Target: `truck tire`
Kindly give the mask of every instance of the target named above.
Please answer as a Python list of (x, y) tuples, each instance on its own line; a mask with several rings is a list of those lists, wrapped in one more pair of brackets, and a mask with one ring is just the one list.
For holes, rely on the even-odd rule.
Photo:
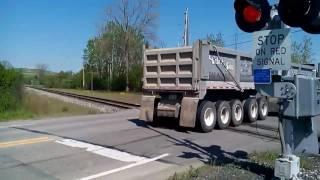
[(216, 103), (217, 111), (217, 125), (216, 125), (218, 129), (224, 129), (228, 127), (231, 121), (231, 109), (229, 103), (226, 101), (219, 101)]
[(242, 103), (238, 100), (235, 99), (230, 102), (231, 112), (231, 125), (235, 127), (241, 125), (242, 123), (244, 114), (243, 109)]
[(153, 121), (147, 123), (151, 126), (154, 127), (158, 127), (159, 125), (159, 118), (156, 112), (156, 109), (154, 112)]
[(267, 118), (269, 110), (269, 106), (267, 101), (266, 98), (262, 97), (258, 99), (258, 104), (259, 108), (258, 117), (259, 120), (265, 120)]
[(258, 111), (259, 107), (256, 99), (254, 98), (249, 98), (245, 100), (244, 105), (245, 118), (250, 122), (251, 122), (251, 123), (256, 121), (258, 117)]
[(197, 113), (197, 118), (200, 125), (201, 130), (204, 132), (211, 132), (215, 126), (216, 124), (216, 109), (215, 104), (210, 101), (202, 101), (198, 108)]
[(159, 117), (157, 111), (158, 104), (160, 100), (158, 97), (156, 100), (155, 98), (154, 106), (153, 121), (148, 123), (153, 127), (158, 127), (159, 125)]

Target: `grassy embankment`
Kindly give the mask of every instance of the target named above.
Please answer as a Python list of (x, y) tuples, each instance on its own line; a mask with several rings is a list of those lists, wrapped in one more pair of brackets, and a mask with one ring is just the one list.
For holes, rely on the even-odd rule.
[[(199, 180), (206, 179), (204, 180), (213, 179), (226, 179), (230, 180), (237, 179), (272, 179), (274, 176), (274, 165), (275, 161), (278, 156), (279, 152), (264, 152), (260, 153), (254, 153), (250, 155), (244, 159), (231, 159), (225, 158), (224, 161), (218, 162), (214, 161), (198, 168), (190, 167), (187, 171), (180, 173), (176, 173), (172, 176), (167, 179), (170, 180)], [(300, 165), (303, 172), (313, 171), (317, 170), (320, 166), (320, 156), (308, 156), (304, 155), (300, 157)]]
[(127, 102), (131, 103), (140, 104), (141, 100), (141, 93), (125, 92), (117, 92), (99, 91), (82, 90), (70, 89), (54, 89), (57, 90), (72, 93), (83, 95), (90, 96), (107, 99), (123, 102)]
[(42, 95), (39, 95), (33, 92), (25, 92), (25, 94), (20, 107), (15, 110), (11, 110), (0, 113), (0, 121), (6, 121), (18, 119), (37, 119), (51, 117), (60, 117), (65, 116), (78, 115), (93, 114), (98, 113), (96, 110), (84, 107), (69, 103), (63, 102), (59, 100)]

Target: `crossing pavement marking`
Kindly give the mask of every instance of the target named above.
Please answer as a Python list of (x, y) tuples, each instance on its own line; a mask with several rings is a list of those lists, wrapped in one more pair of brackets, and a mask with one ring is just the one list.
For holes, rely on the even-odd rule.
[(61, 144), (75, 148), (82, 148), (89, 152), (102, 156), (114, 159), (119, 161), (128, 162), (136, 162), (141, 161), (147, 159), (144, 157), (138, 156), (114, 149), (104, 147), (87, 143), (71, 139), (62, 139), (55, 141), (60, 144)]
[(97, 179), (97, 178), (112, 174), (118, 172), (131, 168), (145, 164), (152, 162), (165, 157), (170, 155), (168, 154), (162, 154), (162, 155), (152, 158), (147, 158), (141, 161), (139, 161), (135, 163), (131, 164), (118, 168), (110, 170), (96, 174), (79, 179), (81, 180), (88, 180)]
[(125, 152), (114, 149), (104, 147), (88, 143), (75, 140), (71, 139), (61, 139), (54, 142), (61, 144), (75, 148), (82, 148), (86, 150), (88, 152), (96, 154), (102, 156), (120, 161), (132, 163), (127, 165), (117, 168), (103, 172), (85, 177), (84, 177), (79, 180), (89, 180), (94, 179), (125, 170), (131, 168), (145, 164), (152, 162), (170, 155), (166, 153), (153, 158), (149, 158), (135, 155)]
[(45, 142), (53, 140), (48, 137), (41, 137), (39, 138), (32, 138), (19, 140), (3, 142), (0, 143), (0, 150), (1, 148), (5, 148), (12, 147), (22, 145), (33, 144), (38, 143)]

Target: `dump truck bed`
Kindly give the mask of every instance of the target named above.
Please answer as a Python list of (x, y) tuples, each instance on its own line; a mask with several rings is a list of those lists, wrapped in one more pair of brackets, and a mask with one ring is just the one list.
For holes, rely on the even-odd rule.
[(252, 59), (250, 55), (229, 49), (216, 47), (216, 49), (206, 41), (197, 41), (191, 46), (175, 48), (147, 49), (144, 52), (144, 68), (143, 89), (156, 91), (161, 90), (198, 91), (202, 89), (233, 89), (237, 90), (244, 89), (254, 89), (254, 86), (252, 72)]

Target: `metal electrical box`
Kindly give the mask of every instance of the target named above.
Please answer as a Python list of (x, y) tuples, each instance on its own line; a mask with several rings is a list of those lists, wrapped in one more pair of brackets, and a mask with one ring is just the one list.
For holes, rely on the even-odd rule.
[(283, 115), (288, 116), (300, 118), (298, 117), (306, 117), (315, 116), (320, 114), (320, 80), (319, 78), (309, 77), (297, 75), (293, 78), (292, 79), (292, 83), (296, 85), (296, 87), (303, 87), (301, 88), (297, 88), (296, 90), (296, 94), (295, 98), (293, 98), (291, 103), (288, 102), (284, 104), (285, 108), (284, 109)]

